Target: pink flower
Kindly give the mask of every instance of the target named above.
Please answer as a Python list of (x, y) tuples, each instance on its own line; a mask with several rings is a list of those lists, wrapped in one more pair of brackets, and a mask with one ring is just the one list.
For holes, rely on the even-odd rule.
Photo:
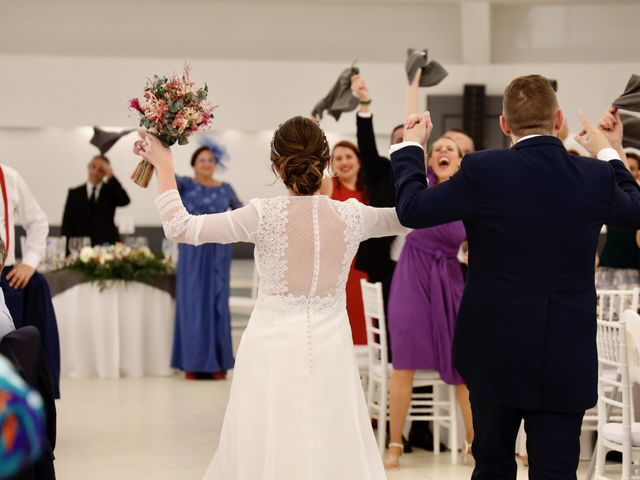
[(149, 107), (150, 112), (146, 116), (152, 121), (157, 121), (162, 119), (168, 111), (168, 106), (164, 100), (159, 100), (154, 98), (154, 100), (150, 102)]
[(188, 124), (188, 120), (184, 118), (181, 114), (177, 114), (175, 118), (172, 123), (173, 127), (177, 129), (179, 133), (183, 133), (185, 129), (186, 129)]
[(137, 98), (132, 98), (129, 102), (129, 108), (133, 109), (137, 111), (142, 114), (144, 114), (144, 111), (141, 106), (138, 98), (136, 97)]

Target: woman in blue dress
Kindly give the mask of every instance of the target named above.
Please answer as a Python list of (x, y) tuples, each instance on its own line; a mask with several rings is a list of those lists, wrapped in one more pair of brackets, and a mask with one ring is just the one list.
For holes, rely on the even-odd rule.
[[(231, 252), (231, 245), (209, 244), (194, 246), (180, 243), (179, 248), (179, 257), (177, 269), (176, 302), (176, 318), (171, 367), (185, 371), (187, 379), (222, 379), (234, 364), (230, 326), (229, 295)], [(191, 164), (194, 170), (194, 178), (177, 176), (178, 189), (182, 200), (189, 213), (197, 215), (222, 212), (242, 206), (230, 184), (214, 179), (213, 174), (225, 155), (224, 150), (210, 142), (193, 152)]]

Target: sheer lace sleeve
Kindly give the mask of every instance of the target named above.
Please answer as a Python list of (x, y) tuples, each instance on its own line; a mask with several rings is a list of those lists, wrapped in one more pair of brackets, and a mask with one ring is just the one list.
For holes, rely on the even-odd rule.
[(220, 213), (204, 215), (192, 215), (187, 212), (177, 190), (169, 190), (159, 195), (156, 199), (155, 203), (162, 217), (163, 227), (166, 237), (173, 241), (195, 245), (206, 243), (254, 242), (259, 222), (259, 200), (251, 200), (247, 206), (231, 211)]
[(359, 204), (363, 223), (363, 240), (369, 238), (391, 236), (408, 233), (410, 229), (402, 226), (399, 221), (396, 213), (395, 208), (378, 208)]

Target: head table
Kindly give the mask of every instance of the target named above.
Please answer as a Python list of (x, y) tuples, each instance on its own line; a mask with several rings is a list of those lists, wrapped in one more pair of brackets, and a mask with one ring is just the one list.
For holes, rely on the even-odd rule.
[(61, 356), (61, 375), (71, 377), (81, 377), (96, 376), (102, 378), (157, 376), (170, 375), (172, 371), (170, 364), (174, 324), (175, 302), (175, 276), (168, 275), (156, 277), (147, 283), (133, 282), (118, 280), (110, 281), (103, 285), (85, 280), (81, 273), (72, 271), (55, 271), (44, 274), (49, 285), (58, 322)]

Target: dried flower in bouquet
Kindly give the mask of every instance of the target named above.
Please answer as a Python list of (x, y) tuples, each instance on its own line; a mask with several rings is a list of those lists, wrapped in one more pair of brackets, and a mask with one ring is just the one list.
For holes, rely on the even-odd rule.
[[(201, 89), (195, 86), (189, 75), (189, 67), (185, 65), (182, 75), (164, 76), (155, 75), (147, 81), (142, 100), (136, 97), (129, 101), (129, 108), (139, 113), (140, 117), (139, 125), (158, 137), (164, 145), (168, 147), (176, 143), (183, 145), (187, 144), (189, 136), (196, 131), (203, 131), (210, 127), (213, 117), (214, 106), (207, 102), (208, 88), (206, 84)], [(147, 160), (141, 160), (131, 177), (138, 185), (146, 188), (150, 181), (154, 168)]]

